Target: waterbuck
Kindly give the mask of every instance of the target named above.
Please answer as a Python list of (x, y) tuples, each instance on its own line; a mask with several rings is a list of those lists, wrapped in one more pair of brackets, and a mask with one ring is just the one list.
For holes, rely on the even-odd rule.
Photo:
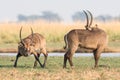
[[(98, 62), (100, 55), (103, 50), (107, 45), (108, 39), (108, 37), (105, 31), (96, 27), (90, 27), (92, 23), (93, 17), (92, 19), (92, 14), (90, 12), (86, 12), (84, 11), (85, 14), (87, 18), (87, 23), (85, 27), (87, 29), (74, 29), (70, 31), (64, 36), (64, 40), (66, 45), (65, 44), (65, 48), (67, 48), (67, 50), (64, 56), (64, 59), (63, 68), (66, 68), (67, 59), (69, 61), (71, 68), (73, 68), (73, 64), (72, 59), (73, 55), (77, 49), (78, 47), (87, 49), (91, 49), (93, 51), (95, 62), (95, 66), (93, 67), (97, 67), (98, 66)], [(89, 25), (89, 22), (87, 13), (89, 13), (91, 17), (91, 21)]]
[[(21, 38), (21, 34), (22, 28), (21, 26), (19, 37), (20, 37), (20, 41), (18, 45), (18, 53), (16, 57), (15, 64), (14, 62), (14, 67), (18, 66), (17, 65), (18, 58), (21, 56), (23, 56), (27, 57), (29, 55), (33, 54), (35, 58), (34, 67), (38, 66), (37, 65), (37, 61), (39, 63), (41, 67), (45, 67), (46, 62), (48, 54), (47, 55), (46, 46), (46, 41), (44, 37), (40, 34), (36, 33), (33, 33), (33, 31), (31, 27), (31, 32), (32, 34), (23, 39)], [(42, 65), (39, 59), (41, 53), (43, 53), (45, 58), (44, 57), (44, 62)]]

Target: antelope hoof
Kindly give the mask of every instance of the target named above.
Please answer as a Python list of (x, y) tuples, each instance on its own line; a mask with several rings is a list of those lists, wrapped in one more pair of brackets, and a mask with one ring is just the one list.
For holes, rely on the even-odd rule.
[(41, 65), (42, 68), (44, 68), (44, 65)]
[(94, 66), (94, 69), (98, 68), (98, 66)]
[(63, 69), (67, 68), (65, 67), (67, 66), (63, 66)]
[(14, 65), (15, 68), (18, 66)]

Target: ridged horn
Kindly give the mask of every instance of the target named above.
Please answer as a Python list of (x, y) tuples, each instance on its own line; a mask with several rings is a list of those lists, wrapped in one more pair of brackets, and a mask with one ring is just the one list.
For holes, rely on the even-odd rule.
[(31, 28), (32, 40), (33, 42), (33, 31), (32, 26)]
[(83, 10), (83, 12), (84, 12), (86, 16), (87, 22), (85, 27), (86, 27), (87, 30), (89, 25), (89, 21), (88, 17), (87, 12)]
[(20, 41), (22, 41), (21, 33), (22, 29), (22, 28), (21, 26), (19, 35)]
[(91, 19), (89, 25), (89, 27), (91, 27), (93, 20), (93, 16), (91, 12), (87, 10), (87, 11), (90, 15)]

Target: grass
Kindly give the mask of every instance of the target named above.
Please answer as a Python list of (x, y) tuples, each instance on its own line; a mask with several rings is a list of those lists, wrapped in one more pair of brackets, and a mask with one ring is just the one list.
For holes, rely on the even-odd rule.
[[(42, 21), (37, 21), (35, 22), (28, 22), (14, 23), (16, 22), (10, 23), (0, 23), (0, 47), (1, 49), (6, 48), (17, 48), (17, 44), (19, 41), (19, 31), (21, 26), (23, 26), (22, 34), (22, 38), (23, 38), (29, 35), (30, 34), (31, 34), (30, 28), (28, 27), (32, 27), (34, 32), (40, 33), (41, 34), (46, 38), (47, 42), (47, 48), (53, 48), (51, 49), (58, 48), (60, 49), (63, 48), (64, 44), (63, 38), (65, 34), (71, 30), (72, 29), (83, 29), (85, 24), (85, 23), (82, 22), (74, 23), (69, 24), (71, 23), (64, 24), (66, 23), (50, 23)], [(106, 31), (109, 37), (109, 44), (107, 44), (111, 47), (116, 48), (120, 48), (120, 46), (118, 45), (120, 42), (120, 22), (117, 22), (114, 21), (110, 22), (102, 23), (98, 22), (94, 22), (93, 25), (93, 27), (95, 23), (97, 23), (99, 28), (100, 28)]]
[[(19, 58), (18, 62), (18, 66), (17, 68), (13, 68), (13, 64), (14, 64), (15, 57), (0, 56), (0, 80), (37, 80), (35, 79), (44, 80), (119, 80), (120, 78), (120, 63), (119, 65), (120, 58), (118, 57), (101, 57), (99, 63), (101, 65), (106, 65), (110, 67), (101, 67), (94, 69), (93, 70), (94, 61), (93, 57), (75, 57), (73, 58), (73, 62), (75, 66), (75, 69), (71, 70), (69, 64), (67, 64), (67, 69), (64, 69), (62, 68), (63, 64), (63, 57), (48, 57), (47, 64), (45, 69), (42, 69), (39, 65), (35, 68), (31, 68), (33, 67), (34, 59), (34, 57), (33, 56), (29, 57), (23, 57)], [(43, 60), (43, 57), (41, 57), (40, 60)]]

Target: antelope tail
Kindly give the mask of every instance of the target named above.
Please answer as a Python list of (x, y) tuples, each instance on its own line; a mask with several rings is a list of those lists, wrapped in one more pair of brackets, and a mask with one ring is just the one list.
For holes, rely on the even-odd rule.
[(64, 39), (65, 44), (64, 49), (67, 49), (68, 48), (68, 44), (67, 35), (66, 36), (65, 34)]

